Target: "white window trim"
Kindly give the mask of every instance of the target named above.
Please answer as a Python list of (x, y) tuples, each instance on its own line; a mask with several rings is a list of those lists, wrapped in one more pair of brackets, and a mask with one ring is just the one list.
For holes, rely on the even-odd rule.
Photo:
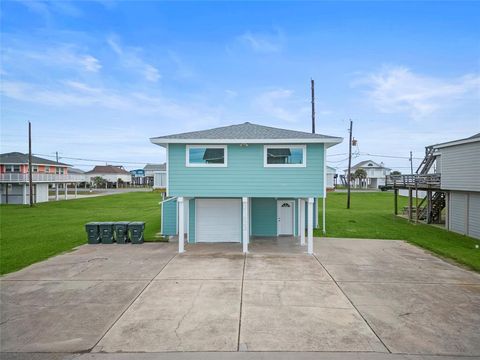
[[(307, 150), (306, 145), (296, 145), (286, 144), (284, 145), (264, 145), (264, 167), (276, 167), (280, 168), (301, 167), (306, 167), (306, 162), (307, 158), (306, 154)], [(268, 164), (267, 161), (267, 148), (301, 148), (303, 151), (302, 164)]]
[[(200, 145), (202, 144), (196, 145), (186, 145), (186, 159), (185, 166), (188, 167), (227, 167), (228, 159), (228, 149), (227, 145)], [(222, 164), (217, 164), (197, 163), (190, 163), (189, 154), (189, 150), (192, 148), (220, 148), (224, 149), (224, 163)]]

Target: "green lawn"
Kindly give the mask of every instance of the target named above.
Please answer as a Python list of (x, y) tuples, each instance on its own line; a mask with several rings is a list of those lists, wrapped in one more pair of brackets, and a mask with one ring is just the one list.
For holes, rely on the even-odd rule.
[(122, 194), (55, 202), (41, 203), (32, 208), (21, 205), (0, 205), (0, 273), (4, 274), (14, 271), (62, 252), (67, 251), (76, 246), (86, 243), (86, 235), (84, 224), (91, 221), (146, 221), (145, 237), (147, 241), (153, 241), (160, 228), (160, 207), (158, 203), (161, 199), (161, 193), (134, 192)]
[[(139, 192), (38, 204), (33, 208), (16, 205), (0, 205), (0, 274), (14, 271), (62, 252), (70, 250), (74, 247), (86, 243), (85, 223), (91, 221), (146, 221), (145, 237), (147, 241), (154, 241), (160, 229), (160, 193)], [(327, 203), (327, 236), (332, 237), (395, 239), (406, 240), (438, 254), (455, 260), (480, 272), (480, 249), (474, 249), (479, 241), (431, 226), (410, 224), (407, 220), (393, 216), (393, 193), (352, 193), (352, 209), (346, 210), (346, 193), (329, 193)], [(406, 198), (400, 197), (399, 209), (406, 205)], [(315, 230), (315, 236), (322, 236), (322, 230)]]
[[(393, 192), (379, 193), (361, 193), (353, 192), (351, 200), (351, 210), (346, 210), (346, 193), (329, 193), (327, 197), (326, 227), (328, 237), (362, 238), (381, 239), (397, 239), (404, 240), (429, 250), (444, 257), (452, 259), (475, 270), (480, 272), (480, 249), (475, 248), (480, 242), (472, 238), (447, 231), (430, 225), (418, 224), (411, 224), (407, 220), (393, 215)], [(399, 212), (407, 203), (407, 197), (399, 197)], [(322, 236), (322, 230), (315, 230), (315, 236)], [(320, 218), (322, 218), (320, 201)]]

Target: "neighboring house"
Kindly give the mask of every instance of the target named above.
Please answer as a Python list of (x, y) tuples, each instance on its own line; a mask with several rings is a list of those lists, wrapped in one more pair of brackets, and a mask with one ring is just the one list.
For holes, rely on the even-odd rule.
[(335, 189), (336, 185), (337, 174), (336, 173), (336, 169), (332, 167), (328, 166), (326, 168), (326, 188), (330, 190)]
[(162, 208), (162, 231), (164, 235), (179, 235), (179, 251), (183, 252), (185, 234), (189, 243), (208, 242), (243, 242), (243, 251), (248, 253), (248, 244), (251, 237), (274, 237), (282, 235), (298, 236), (305, 244), (305, 228), (307, 228), (308, 252), (313, 253), (314, 199), (326, 197), (326, 149), (341, 142), (342, 138), (256, 125), (247, 123), (200, 131), (151, 138), (151, 142), (166, 148), (167, 159), (166, 172), (166, 196)]
[(132, 183), (135, 185), (145, 185), (146, 183), (145, 173), (144, 169), (134, 169), (136, 170), (131, 170), (130, 173), (132, 176)]
[(80, 183), (82, 183), (82, 185), (84, 185), (89, 182), (89, 178), (88, 177), (83, 170), (76, 168), (70, 168), (69, 167), (68, 172), (70, 175), (76, 175)]
[[(366, 188), (370, 188), (375, 189), (381, 186), (385, 185), (386, 176), (390, 174), (391, 169), (384, 166), (383, 162), (379, 164), (371, 160), (367, 160), (359, 163), (351, 167), (351, 174), (353, 175), (357, 169), (362, 169), (366, 171), (367, 177), (363, 179), (354, 178), (351, 184), (353, 187)], [(345, 172), (345, 178), (348, 174), (348, 168), (343, 172)]]
[(434, 153), (436, 160), (436, 173), (440, 175), (440, 186), (441, 190), (446, 192), (446, 205), (447, 209), (446, 222), (446, 229), (480, 239), (480, 133), (471, 137), (454, 141), (433, 145)]
[(147, 164), (143, 169), (145, 173), (146, 183), (147, 184), (156, 188), (166, 188), (166, 164), (164, 163), (162, 164)]
[[(29, 175), (29, 158), (28, 154), (17, 152), (0, 154), (0, 193), (1, 191), (0, 203), (11, 204), (28, 204), (30, 200)], [(42, 158), (36, 156), (32, 156), (32, 194), (34, 203), (46, 202), (49, 198), (49, 185), (55, 185), (57, 192), (56, 198), (58, 199), (58, 185), (63, 184), (65, 190), (67, 184), (75, 183), (75, 189), (77, 184), (83, 181), (83, 177), (71, 172), (70, 165)]]
[(126, 170), (121, 166), (106, 165), (104, 166), (96, 166), (91, 170), (85, 173), (88, 177), (90, 182), (93, 184), (96, 177), (100, 177), (107, 181), (107, 186), (111, 187), (114, 186), (118, 187), (120, 180), (125, 184), (129, 185), (132, 180), (132, 176), (130, 172)]

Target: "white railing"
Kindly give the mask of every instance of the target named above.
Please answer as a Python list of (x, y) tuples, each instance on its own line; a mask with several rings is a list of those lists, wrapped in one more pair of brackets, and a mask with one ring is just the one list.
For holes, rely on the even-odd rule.
[[(54, 174), (36, 173), (32, 173), (32, 182), (45, 182), (49, 183), (64, 182), (80, 182), (87, 181), (86, 176), (82, 175), (66, 175)], [(4, 173), (0, 175), (0, 182), (11, 182), (13, 183), (18, 182), (20, 183), (29, 181), (29, 174), (19, 173)]]

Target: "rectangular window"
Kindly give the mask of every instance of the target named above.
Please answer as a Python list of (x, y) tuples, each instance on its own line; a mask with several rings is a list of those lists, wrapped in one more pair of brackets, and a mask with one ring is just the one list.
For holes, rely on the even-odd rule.
[(264, 145), (264, 167), (306, 167), (306, 145)]
[(227, 167), (227, 145), (186, 145), (186, 167)]
[(38, 166), (32, 166), (32, 172), (38, 172)]

